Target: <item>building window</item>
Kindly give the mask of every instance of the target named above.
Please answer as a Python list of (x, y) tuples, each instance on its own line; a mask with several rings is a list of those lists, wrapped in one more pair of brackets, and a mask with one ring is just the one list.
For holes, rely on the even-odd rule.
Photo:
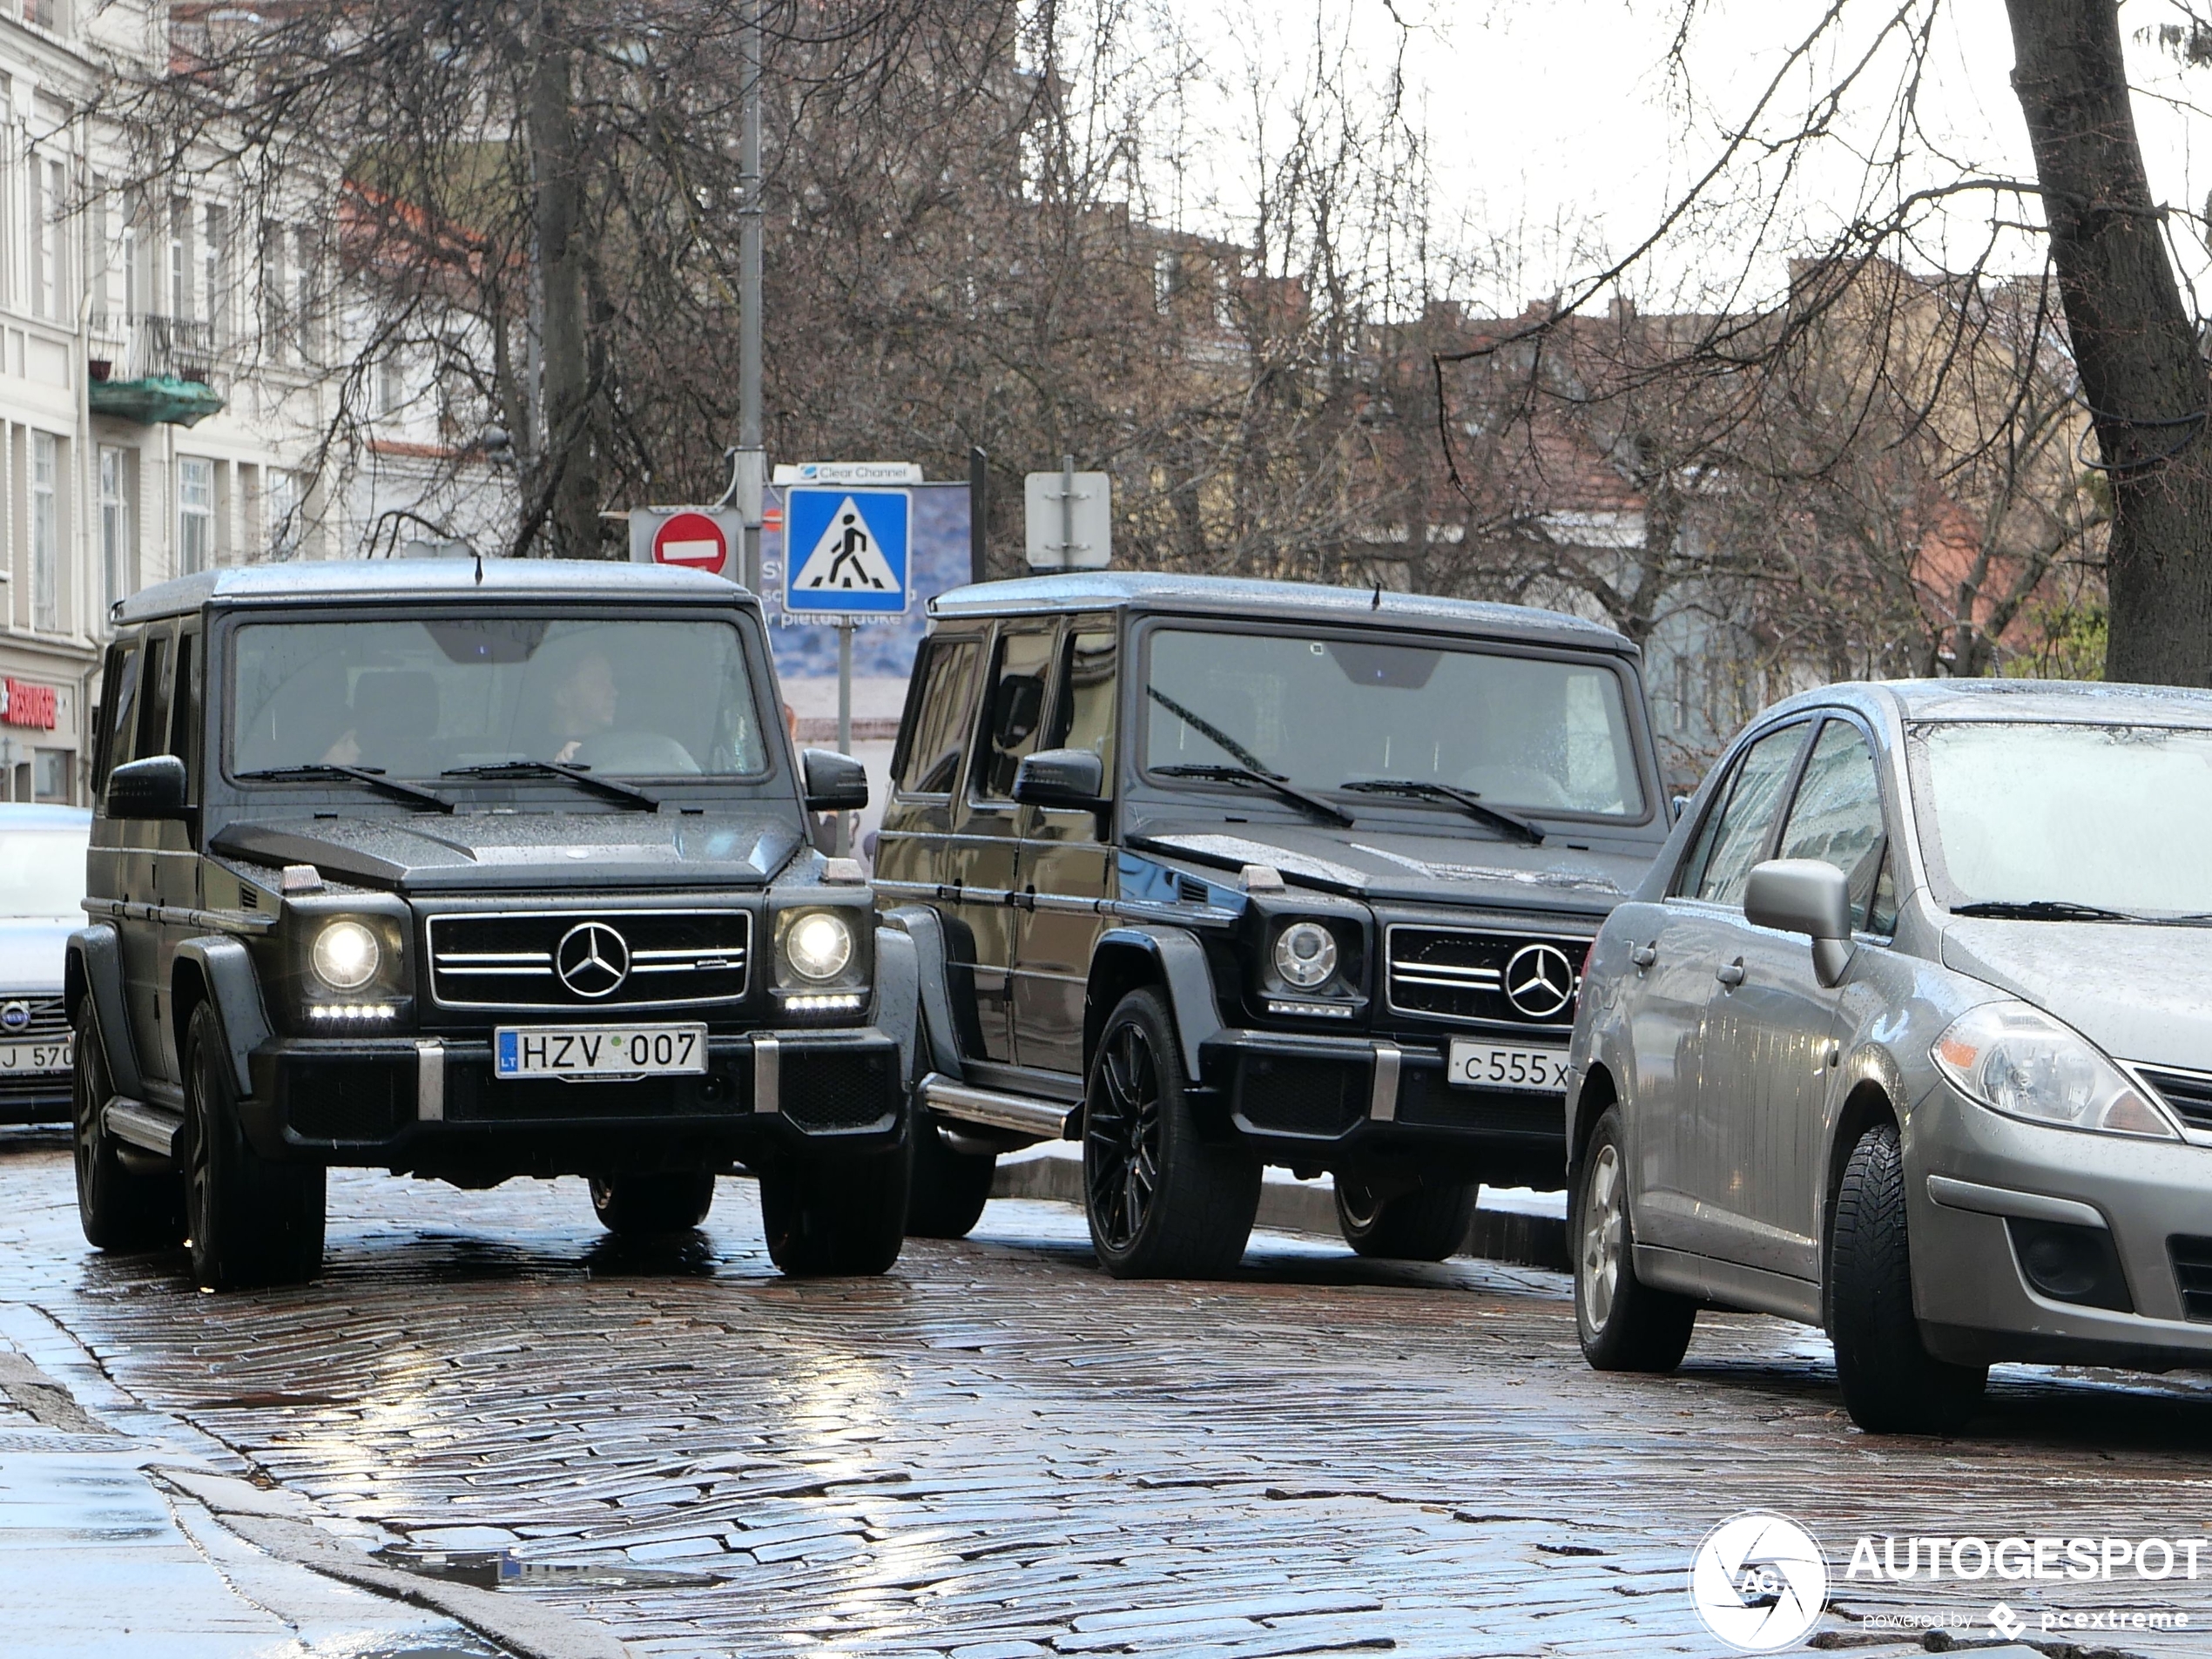
[(192, 206), (185, 198), (172, 198), (170, 204), (168, 248), (168, 292), (169, 315), (176, 320), (189, 320), (194, 316), (191, 239)]
[(272, 362), (285, 361), (287, 334), (287, 320), (286, 238), (280, 226), (266, 221), (261, 231), (261, 270), (263, 350)]
[(377, 414), (390, 418), (399, 414), (405, 401), (403, 368), (400, 351), (395, 346), (383, 356), (378, 365)]
[(211, 204), (205, 210), (202, 259), (206, 313), (215, 346), (226, 345), (232, 324), (229, 233), (227, 216), (223, 207)]
[(74, 752), (70, 750), (41, 748), (34, 751), (34, 799), (40, 803), (71, 804), (74, 799), (73, 782)]
[(180, 457), (178, 462), (178, 573), (184, 576), (206, 570), (212, 566), (214, 514), (214, 464), (211, 460)]
[(59, 475), (58, 440), (51, 434), (32, 433), (31, 543), (32, 562), (32, 625), (37, 631), (59, 631), (60, 533), (57, 487)]
[(315, 313), (315, 249), (308, 231), (301, 230), (295, 233), (293, 271), (294, 288), (293, 305), (295, 340), (303, 364), (312, 364), (315, 359), (318, 342), (314, 326)]
[(290, 560), (299, 552), (302, 540), (298, 491), (293, 474), (270, 468), (267, 472), (266, 520), (270, 557), (279, 561)]
[(103, 445), (98, 451), (100, 529), (104, 611), (135, 590), (131, 528), (131, 455), (124, 448)]
[(61, 7), (60, 0), (23, 0), (22, 15), (24, 21), (50, 30), (57, 30), (60, 26)]
[(1170, 309), (1177, 284), (1178, 273), (1178, 257), (1173, 251), (1163, 249), (1156, 252), (1154, 262), (1154, 284), (1156, 308), (1163, 314)]

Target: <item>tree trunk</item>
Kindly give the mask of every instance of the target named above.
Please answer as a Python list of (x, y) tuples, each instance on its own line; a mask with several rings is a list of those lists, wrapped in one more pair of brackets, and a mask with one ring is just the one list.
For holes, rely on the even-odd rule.
[(2110, 623), (2107, 678), (2193, 685), (2212, 685), (2212, 433), (2207, 433), (2208, 373), (2168, 259), (2132, 117), (2115, 0), (2006, 0), (2017, 57), (2013, 80), (2030, 132), (2072, 350), (2113, 487), (2108, 564)]
[(599, 555), (597, 466), (592, 439), (579, 146), (573, 102), (573, 49), (566, 36), (566, 17), (556, 0), (546, 0), (538, 10), (528, 128), (536, 195), (534, 228), (543, 297), (541, 391), (543, 440), (539, 489), (550, 492), (546, 521), (555, 556), (596, 557)]

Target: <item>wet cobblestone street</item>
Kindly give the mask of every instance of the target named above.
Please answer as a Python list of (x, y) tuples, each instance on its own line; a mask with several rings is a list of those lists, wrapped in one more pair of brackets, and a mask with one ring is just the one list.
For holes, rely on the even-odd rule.
[[(99, 1258), (78, 1235), (64, 1141), (42, 1134), (0, 1147), (0, 1301), (62, 1328), (142, 1404), (222, 1443), (241, 1467), (383, 1534), (399, 1553), (511, 1552), (511, 1590), (584, 1611), (641, 1654), (1291, 1654), (1379, 1650), (1402, 1655), (1717, 1653), (1683, 1590), (1691, 1548), (1716, 1521), (1755, 1505), (1797, 1518), (1824, 1540), (1837, 1581), (1824, 1640), (1883, 1642), (1863, 1615), (1902, 1608), (1986, 1639), (1990, 1595), (1919, 1600), (1842, 1579), (1857, 1534), (2079, 1532), (2201, 1537), (2212, 1524), (2212, 1397), (2198, 1379), (2000, 1372), (1989, 1413), (1960, 1440), (1920, 1443), (1860, 1435), (1842, 1415), (1824, 1339), (1779, 1321), (1708, 1314), (1677, 1377), (1599, 1377), (1581, 1362), (1563, 1278), (1488, 1264), (1382, 1266), (1320, 1239), (1261, 1234), (1233, 1282), (1119, 1285), (1096, 1271), (1073, 1209), (1000, 1200), (968, 1242), (916, 1242), (885, 1279), (790, 1282), (768, 1264), (750, 1183), (725, 1179), (705, 1232), (669, 1253), (617, 1247), (597, 1230), (581, 1182), (517, 1182), (485, 1194), (351, 1172), (333, 1173), (327, 1276), (308, 1289), (215, 1298), (186, 1286), (179, 1258)], [(2020, 1610), (2124, 1602), (2212, 1616), (2212, 1560), (2198, 1583), (2121, 1584), (2094, 1603), (2065, 1585), (2009, 1587)], [(2106, 1651), (2196, 1652), (2195, 1632), (2107, 1638)]]

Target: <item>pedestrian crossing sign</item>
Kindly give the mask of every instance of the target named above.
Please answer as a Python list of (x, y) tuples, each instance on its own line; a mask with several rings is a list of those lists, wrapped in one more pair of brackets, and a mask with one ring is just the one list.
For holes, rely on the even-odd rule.
[(792, 487), (786, 494), (783, 609), (786, 614), (829, 616), (904, 614), (909, 601), (911, 495), (905, 489)]

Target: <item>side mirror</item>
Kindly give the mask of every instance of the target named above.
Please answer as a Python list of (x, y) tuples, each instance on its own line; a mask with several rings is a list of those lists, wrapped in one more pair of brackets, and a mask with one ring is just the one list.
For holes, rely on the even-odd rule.
[(1745, 916), (1753, 925), (1810, 936), (1816, 976), (1824, 988), (1838, 984), (1852, 956), (1852, 912), (1845, 875), (1833, 866), (1820, 860), (1777, 860), (1762, 863), (1750, 871), (1745, 891)]
[(866, 769), (857, 759), (828, 750), (809, 749), (803, 752), (802, 759), (806, 808), (813, 813), (864, 810), (870, 798)]
[(186, 812), (187, 780), (184, 761), (173, 755), (157, 755), (116, 766), (110, 774), (104, 799), (106, 814), (112, 819), (181, 819)]
[(1039, 752), (1023, 759), (1019, 764), (1012, 787), (1012, 798), (1019, 804), (1064, 810), (1099, 810), (1104, 806), (1104, 767), (1102, 757), (1088, 750), (1067, 748)]

